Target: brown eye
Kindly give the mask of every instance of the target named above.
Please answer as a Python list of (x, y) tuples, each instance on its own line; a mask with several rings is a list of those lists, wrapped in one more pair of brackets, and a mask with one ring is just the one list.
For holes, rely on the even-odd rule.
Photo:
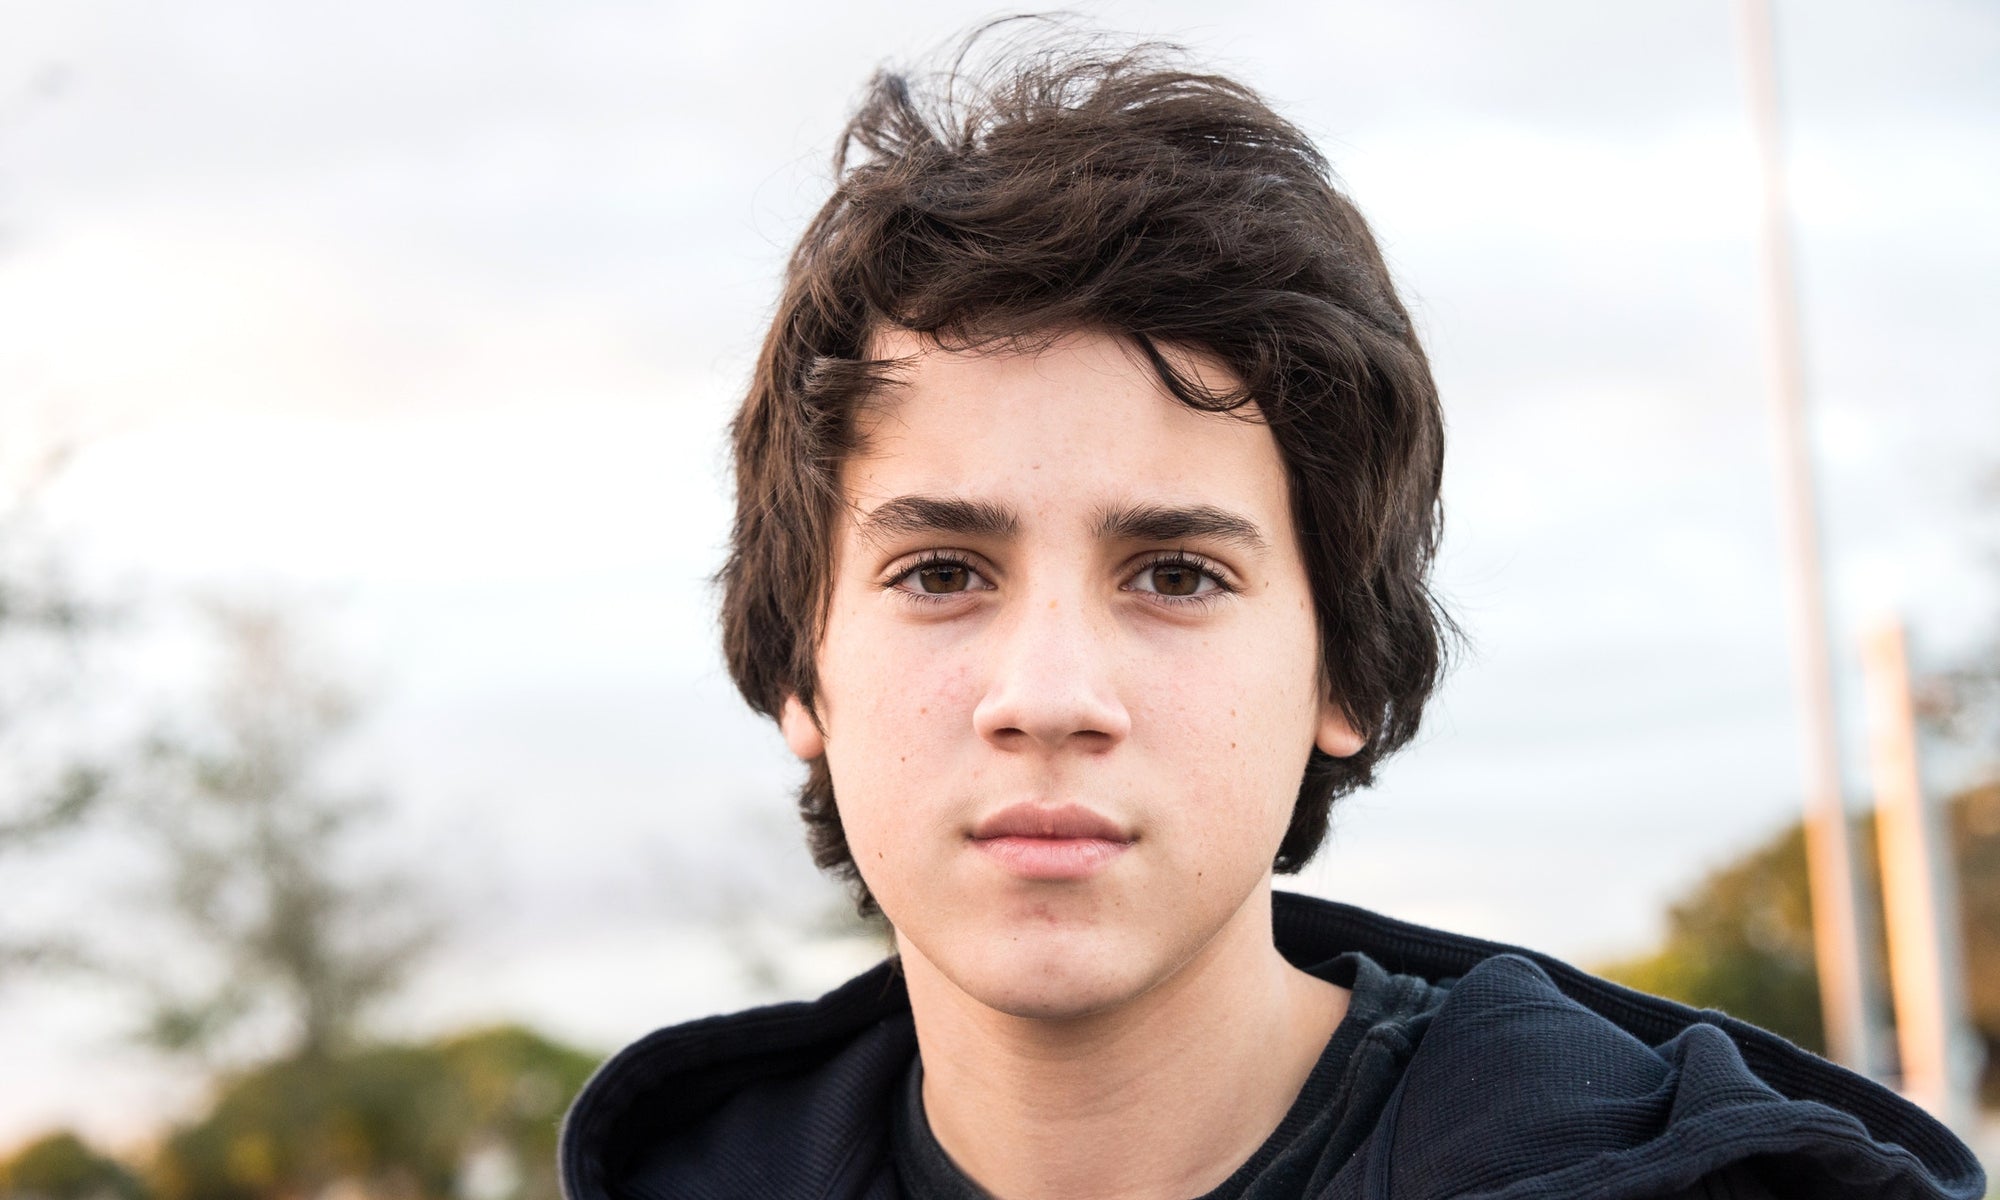
[(1200, 587), (1202, 576), (1200, 571), (1188, 564), (1168, 562), (1155, 565), (1150, 572), (1153, 589), (1160, 594), (1171, 596), (1188, 596), (1196, 594)]
[(969, 583), (970, 573), (966, 567), (957, 564), (939, 563), (920, 568), (915, 572), (921, 591), (930, 594), (944, 594), (965, 591)]
[(886, 585), (892, 590), (910, 598), (942, 601), (960, 595), (994, 590), (992, 583), (983, 577), (976, 568), (968, 563), (944, 557), (937, 557), (916, 563)]
[(1205, 565), (1199, 560), (1177, 556), (1159, 558), (1143, 567), (1123, 586), (1130, 590), (1191, 606), (1200, 604), (1236, 590), (1221, 574), (1219, 570)]

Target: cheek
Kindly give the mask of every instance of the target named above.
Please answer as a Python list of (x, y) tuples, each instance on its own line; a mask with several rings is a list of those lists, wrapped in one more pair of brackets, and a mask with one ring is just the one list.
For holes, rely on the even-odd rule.
[(887, 620), (866, 621), (865, 615), (847, 620), (838, 636), (829, 636), (820, 661), (820, 684), (827, 699), (828, 735), (846, 739), (852, 748), (932, 738), (961, 726), (969, 732), (978, 691), (971, 656), (936, 630), (906, 627)]
[(864, 614), (847, 613), (831, 630), (821, 656), (819, 671), (828, 764), (844, 827), (858, 859), (873, 857), (882, 844), (905, 834), (914, 824), (939, 821), (952, 793), (946, 786), (973, 736), (972, 713), (978, 699), (975, 673), (965, 655), (908, 644), (912, 630), (877, 621), (872, 629)]
[(1185, 818), (1217, 837), (1233, 840), (1252, 835), (1279, 839), (1288, 822), (1315, 733), (1318, 665), (1311, 657), (1316, 641), (1307, 625), (1303, 632), (1289, 628), (1248, 627), (1206, 639), (1197, 647), (1182, 647), (1171, 670), (1149, 672), (1133, 693), (1141, 699), (1133, 729), (1150, 727), (1149, 752), (1181, 777), (1181, 784), (1167, 786), (1192, 798)]

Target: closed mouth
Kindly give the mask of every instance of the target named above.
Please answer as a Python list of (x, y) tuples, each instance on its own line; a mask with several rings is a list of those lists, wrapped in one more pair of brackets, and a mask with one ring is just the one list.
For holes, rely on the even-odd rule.
[(1031, 804), (1015, 804), (981, 820), (972, 831), (971, 838), (976, 841), (1010, 838), (1045, 840), (1092, 840), (1124, 845), (1137, 839), (1107, 817), (1081, 805), (1042, 806)]

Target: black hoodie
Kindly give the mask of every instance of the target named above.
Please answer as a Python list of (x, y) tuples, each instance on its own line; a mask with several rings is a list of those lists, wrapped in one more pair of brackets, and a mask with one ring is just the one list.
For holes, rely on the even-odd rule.
[[(1451, 984), (1372, 1132), (1352, 1159), (1311, 1193), (1313, 1200), (1647, 1200), (1699, 1194), (1704, 1180), (1755, 1178), (1776, 1195), (1831, 1200), (1980, 1200), (1984, 1174), (1967, 1148), (1933, 1118), (1887, 1089), (1735, 1019), (1632, 992), (1537, 953), (1401, 923), (1344, 905), (1280, 893), (1273, 898), (1277, 945), (1290, 962), (1308, 967), (1357, 950), (1388, 970)], [(884, 963), (814, 1002), (778, 1005), (660, 1030), (607, 1061), (576, 1099), (562, 1130), (561, 1175), (567, 1200), (696, 1200), (746, 1197), (827, 1200), (898, 1200), (901, 1194), (889, 1146), (894, 1098), (917, 1051), (907, 996), (894, 964)]]

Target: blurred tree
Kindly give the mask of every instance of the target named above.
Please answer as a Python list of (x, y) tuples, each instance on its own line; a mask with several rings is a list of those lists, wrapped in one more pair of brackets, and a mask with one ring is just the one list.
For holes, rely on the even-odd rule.
[(70, 1131), (62, 1131), (48, 1135), (21, 1148), (12, 1158), (0, 1163), (0, 1200), (150, 1200), (151, 1194), (136, 1174), (118, 1162), (98, 1152)]
[[(1722, 1011), (1772, 1030), (1816, 1052), (1823, 1049), (1802, 830), (1795, 824), (1764, 845), (1713, 872), (1670, 909), (1666, 941), (1654, 954), (1597, 968), (1606, 978), (1693, 1005)], [(1956, 857), (1966, 955), (1969, 1015), (1988, 1048), (1983, 1090), (1987, 1104), (2000, 1103), (2000, 781), (1963, 792), (1946, 802), (1947, 820)], [(1856, 824), (1854, 852), (1872, 887), (1876, 860), (1872, 822)], [(1886, 952), (1878, 943), (1874, 962), (1886, 963)]]
[[(42, 437), (27, 427), (24, 390), (15, 379), (0, 380), (0, 562), (0, 858), (47, 846), (81, 827), (105, 793), (106, 770), (47, 727), (65, 724), (64, 701), (77, 674), (74, 663), (61, 661), (85, 633), (99, 631), (112, 617), (109, 608), (84, 602), (60, 570), (58, 558), (37, 526), (37, 500), (68, 462), (74, 447), (69, 439)], [(22, 969), (85, 962), (79, 942), (63, 931), (0, 926), (0, 986)], [(64, 92), (68, 82), (67, 66), (55, 60), (36, 63), (21, 83), (0, 95), (0, 133), (19, 127)], [(0, 209), (0, 256), (11, 250), (14, 228)], [(14, 187), (0, 187), (0, 202), (12, 198)]]
[(385, 1046), (339, 1054), (316, 1062), (292, 1060), (257, 1068), (228, 1081), (205, 1118), (168, 1136), (153, 1171), (161, 1200), (275, 1200), (284, 1197), (339, 1194), (376, 1200), (522, 1200), (556, 1196), (555, 1157), (559, 1118), (592, 1069), (597, 1058), (517, 1027), (503, 1027), (422, 1045)]
[(356, 718), (352, 692), (315, 669), (287, 618), (271, 608), (215, 605), (212, 612), (227, 658), (203, 722), (156, 735), (134, 803), (163, 860), (156, 901), (191, 954), (174, 959), (172, 978), (150, 978), (149, 1040), (167, 1050), (210, 1054), (243, 1029), (263, 1030), (267, 1040), (256, 1056), (288, 1061), (324, 1058), (350, 1044), (367, 1009), (397, 986), (430, 940), (432, 928), (407, 875), (357, 861), (362, 820), (379, 809), (378, 800), (326, 787), (323, 761)]
[[(1979, 748), (1989, 755), (1989, 768), (2000, 772), (2000, 624), (1986, 631), (1987, 644), (1957, 664), (1912, 681), (1919, 718), (1933, 731), (1961, 744)], [(1986, 520), (1988, 538), (1986, 548), (1989, 565), (2000, 574), (2000, 470), (1996, 470), (1983, 485), (1979, 508)]]
[(1638, 989), (1725, 1012), (1771, 1030), (1818, 1053), (1824, 1050), (1811, 924), (1802, 828), (1795, 824), (1775, 838), (1712, 873), (1669, 909), (1667, 938), (1659, 951), (1648, 956), (1599, 968), (1606, 977)]
[[(113, 615), (109, 607), (86, 603), (60, 568), (58, 557), (36, 522), (36, 498), (61, 470), (68, 456), (62, 450), (46, 450), (26, 457), (0, 459), (0, 857), (42, 848), (81, 827), (105, 795), (106, 770), (64, 734), (75, 730), (69, 705), (78, 673), (76, 657), (82, 639), (109, 626)], [(56, 931), (0, 927), (0, 983), (20, 968), (82, 959), (77, 943)]]
[(2000, 1108), (2000, 781), (1993, 781), (1960, 795), (1948, 811), (1960, 880), (1960, 906), (1965, 940), (1968, 1014), (1984, 1042), (1986, 1058), (1981, 1090), (1984, 1105)]

